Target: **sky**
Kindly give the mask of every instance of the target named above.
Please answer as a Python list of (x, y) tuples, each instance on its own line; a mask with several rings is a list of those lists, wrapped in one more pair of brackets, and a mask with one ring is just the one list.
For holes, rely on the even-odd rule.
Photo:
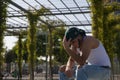
[(15, 44), (15, 41), (16, 43), (18, 39), (14, 36), (5, 36), (3, 42), (4, 40), (4, 48), (8, 48), (6, 49), (9, 50), (13, 48)]

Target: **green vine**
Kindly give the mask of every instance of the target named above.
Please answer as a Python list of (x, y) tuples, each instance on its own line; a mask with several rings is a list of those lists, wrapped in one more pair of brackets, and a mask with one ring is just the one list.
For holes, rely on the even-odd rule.
[(120, 16), (115, 15), (115, 12), (119, 10), (120, 10), (120, 6), (119, 6), (120, 4), (115, 2), (111, 3), (110, 4), (108, 0), (107, 1), (107, 2), (103, 0), (88, 0), (91, 2), (92, 18), (92, 30), (93, 36), (94, 36), (100, 39), (104, 45), (108, 53), (108, 56), (109, 54), (111, 60), (113, 60), (113, 57), (115, 56), (113, 56), (115, 52), (114, 53), (115, 49), (114, 51), (115, 48), (114, 43), (116, 41), (114, 37), (115, 34), (117, 33), (115, 27), (117, 25), (119, 25), (120, 17)]
[(120, 18), (119, 16), (115, 15), (115, 11), (120, 10), (120, 8), (119, 3), (114, 2), (112, 3), (106, 3), (104, 7), (104, 19), (103, 20), (104, 24), (102, 25), (104, 25), (103, 30), (103, 35), (104, 33), (103, 38), (104, 42), (103, 40), (104, 45), (107, 50), (107, 51), (109, 54), (111, 61), (113, 60), (114, 55), (115, 51), (114, 53), (115, 49), (114, 51), (115, 48), (114, 43), (116, 41), (114, 37), (115, 33), (116, 35), (115, 30), (115, 26), (119, 24)]
[[(3, 44), (4, 32), (6, 28), (5, 23), (6, 25), (6, 19), (7, 11), (6, 10), (7, 6), (7, 2), (3, 1), (5, 0), (0, 0), (0, 71), (3, 71), (2, 70), (3, 57), (2, 54), (4, 50), (3, 48), (4, 42)], [(2, 80), (1, 75), (0, 76), (0, 80)], [(0, 72), (0, 73), (1, 73), (2, 72)]]
[(36, 35), (37, 25), (39, 18), (39, 16), (46, 12), (48, 12), (48, 10), (44, 8), (41, 8), (41, 9), (34, 12), (32, 12), (26, 15), (28, 15), (29, 24), (28, 35), (27, 39), (28, 37), (27, 44), (27, 49), (29, 54), (29, 58), (28, 56), (29, 59), (29, 63), (30, 71), (31, 74), (30, 75), (30, 80), (34, 80), (34, 67), (36, 55)]
[(92, 32), (94, 37), (99, 38), (102, 42), (102, 36), (103, 32), (102, 34), (103, 24), (103, 0), (89, 0), (91, 3), (92, 17), (91, 15), (92, 19)]
[(19, 80), (22, 80), (22, 58), (23, 54), (22, 53), (23, 47), (22, 40), (23, 36), (21, 32), (19, 33), (18, 46), (18, 55), (17, 53), (18, 57), (18, 64), (19, 70), (18, 77), (19, 75)]

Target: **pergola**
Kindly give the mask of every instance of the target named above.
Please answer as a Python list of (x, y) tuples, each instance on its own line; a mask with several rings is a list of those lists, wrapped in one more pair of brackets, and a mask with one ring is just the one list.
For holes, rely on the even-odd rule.
[[(49, 26), (59, 27), (62, 23), (66, 24), (63, 26), (68, 27), (74, 27), (72, 26), (78, 27), (85, 30), (87, 33), (91, 33), (91, 22), (90, 11), (91, 13), (90, 6), (90, 2), (89, 4), (88, 0), (8, 0), (9, 6), (8, 4), (7, 12), (8, 16), (7, 14), (7, 23), (6, 21), (7, 27), (7, 32), (11, 32), (15, 32), (22, 29), (27, 29), (28, 27), (28, 20), (26, 16), (26, 13), (30, 13), (30, 10), (35, 11), (36, 11), (42, 7), (43, 7), (50, 10), (50, 13), (46, 13), (40, 16), (41, 17), (44, 19), (39, 19), (39, 24), (45, 24)], [(52, 26), (49, 22), (52, 21), (59, 21), (53, 25)], [(10, 33), (6, 34), (8, 35)]]
[[(6, 35), (9, 36), (12, 34), (13, 35), (21, 30), (27, 30), (29, 25), (26, 13), (30, 13), (32, 11), (36, 11), (43, 7), (50, 10), (50, 12), (49, 13), (45, 13), (38, 17), (42, 17), (43, 18), (39, 18), (39, 20), (38, 24), (45, 24), (49, 27), (61, 27), (61, 23), (62, 25), (64, 22), (64, 26), (67, 28), (68, 27), (78, 27), (85, 30), (87, 33), (91, 33), (92, 31), (91, 26), (92, 22), (91, 17), (90, 2), (87, 1), (89, 0), (6, 0), (9, 4), (7, 10), (7, 23), (6, 21), (7, 26)], [(115, 76), (116, 80), (118, 78), (119, 80), (119, 75), (116, 75), (117, 71), (119, 71), (119, 64), (117, 63), (114, 64), (116, 65), (112, 67), (115, 68), (116, 71)], [(119, 2), (120, 0), (107, 0), (110, 2), (110, 3), (115, 1)], [(51, 25), (51, 21), (55, 21), (57, 22)], [(113, 74), (113, 80), (114, 78), (114, 72)], [(40, 28), (40, 26), (36, 26), (39, 28)]]

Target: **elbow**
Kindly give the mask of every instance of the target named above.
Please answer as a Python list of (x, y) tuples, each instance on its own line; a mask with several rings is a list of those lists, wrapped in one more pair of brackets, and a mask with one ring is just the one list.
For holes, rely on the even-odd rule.
[(76, 61), (80, 66), (84, 66), (82, 65), (86, 64), (86, 60), (85, 60), (81, 58), (80, 59)]

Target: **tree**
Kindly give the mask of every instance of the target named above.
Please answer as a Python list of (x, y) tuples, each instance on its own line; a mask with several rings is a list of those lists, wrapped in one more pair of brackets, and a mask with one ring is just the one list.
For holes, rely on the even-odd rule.
[(91, 4), (91, 8), (92, 14), (91, 12), (92, 16), (91, 15), (92, 19), (92, 32), (93, 36), (101, 40), (102, 41), (104, 40), (102, 39), (103, 33), (103, 9), (104, 3), (103, 5), (103, 0), (90, 0)]
[(104, 7), (104, 19), (103, 20), (104, 24), (102, 25), (104, 25), (103, 32), (103, 42), (106, 49), (110, 57), (112, 63), (113, 65), (113, 61), (115, 50), (115, 44), (114, 44), (116, 40), (115, 37), (116, 33), (119, 33), (117, 32), (116, 31), (115, 27), (116, 29), (116, 25), (118, 25), (120, 20), (120, 17), (119, 17), (115, 15), (115, 11), (120, 10), (120, 8), (119, 3), (113, 2), (115, 3), (106, 3), (106, 5)]
[(120, 6), (116, 4), (118, 3), (114, 3), (110, 4), (105, 2), (106, 1), (100, 0), (90, 0), (92, 7), (91, 5), (92, 15), (92, 26), (93, 36), (100, 39), (104, 45), (109, 55), (111, 60), (112, 60), (113, 56), (112, 53), (113, 55), (113, 46), (112, 48), (113, 43), (109, 43), (114, 41), (112, 40), (114, 40), (112, 36), (113, 28), (112, 26), (116, 25), (118, 21), (111, 19), (110, 20), (111, 16), (111, 12), (112, 13), (116, 10), (120, 9), (119, 7)]
[(117, 34), (115, 36), (115, 41), (116, 39), (115, 44), (115, 52), (117, 55), (117, 57), (120, 65), (120, 26), (119, 24), (119, 27), (118, 25), (119, 29), (116, 30)]
[(46, 52), (47, 42), (48, 33), (46, 31), (38, 30), (37, 30), (36, 43), (36, 56), (38, 57), (42, 56), (46, 56)]
[(90, 0), (91, 2), (92, 7), (91, 5), (92, 15), (92, 24), (93, 36), (94, 36), (100, 39), (104, 45), (107, 51), (109, 56), (112, 63), (113, 65), (113, 59), (115, 51), (115, 47), (118, 47), (118, 45), (115, 46), (115, 44), (116, 40), (115, 35), (119, 33), (114, 31), (116, 31), (115, 26), (119, 24), (120, 19), (119, 19), (120, 17), (116, 16), (115, 17), (115, 12), (119, 10), (120, 10), (120, 8), (119, 3), (109, 3), (109, 0), (104, 1), (102, 0)]
[(27, 38), (27, 48), (29, 56), (28, 59), (29, 57), (29, 61), (30, 73), (30, 80), (34, 80), (34, 64), (36, 56), (36, 33), (37, 23), (39, 19), (39, 16), (47, 11), (48, 12), (48, 10), (46, 10), (43, 6), (41, 9), (33, 12), (31, 12), (27, 14), (29, 23), (28, 33)]
[[(63, 27), (57, 27), (59, 28), (55, 28), (55, 29), (52, 34), (53, 34), (53, 41), (54, 47), (53, 54), (56, 61), (62, 64), (65, 64), (67, 62), (68, 58), (68, 56), (66, 52), (63, 47), (62, 40), (64, 36), (65, 30), (65, 28)], [(64, 56), (63, 57), (63, 55), (64, 55)]]
[(28, 50), (27, 48), (29, 55), (29, 60), (30, 74), (30, 80), (34, 80), (34, 66), (36, 51), (36, 29), (38, 16), (34, 15), (28, 14), (28, 18), (30, 26), (29, 27), (28, 33), (27, 46)]
[(26, 64), (28, 60), (28, 52), (27, 47), (26, 43), (27, 45), (27, 40), (26, 38), (23, 42), (23, 59), (25, 62)]
[(16, 59), (17, 61), (17, 56), (14, 50), (10, 50), (6, 52), (5, 57), (5, 63), (7, 63), (7, 70), (10, 74), (11, 67), (10, 69), (11, 66), (10, 64), (12, 63), (10, 62), (15, 62)]
[(23, 57), (22, 59), (23, 55), (22, 57), (23, 54), (22, 53), (23, 49), (22, 38), (23, 35), (20, 33), (19, 33), (18, 46), (18, 66), (19, 70), (18, 75), (19, 73), (18, 78), (20, 80), (22, 80), (22, 63)]
[(3, 57), (2, 54), (4, 50), (3, 47), (3, 41), (4, 33), (6, 26), (5, 27), (6, 21), (7, 10), (6, 12), (7, 4), (8, 3), (4, 0), (0, 0), (0, 80), (2, 80), (1, 72), (2, 70)]

